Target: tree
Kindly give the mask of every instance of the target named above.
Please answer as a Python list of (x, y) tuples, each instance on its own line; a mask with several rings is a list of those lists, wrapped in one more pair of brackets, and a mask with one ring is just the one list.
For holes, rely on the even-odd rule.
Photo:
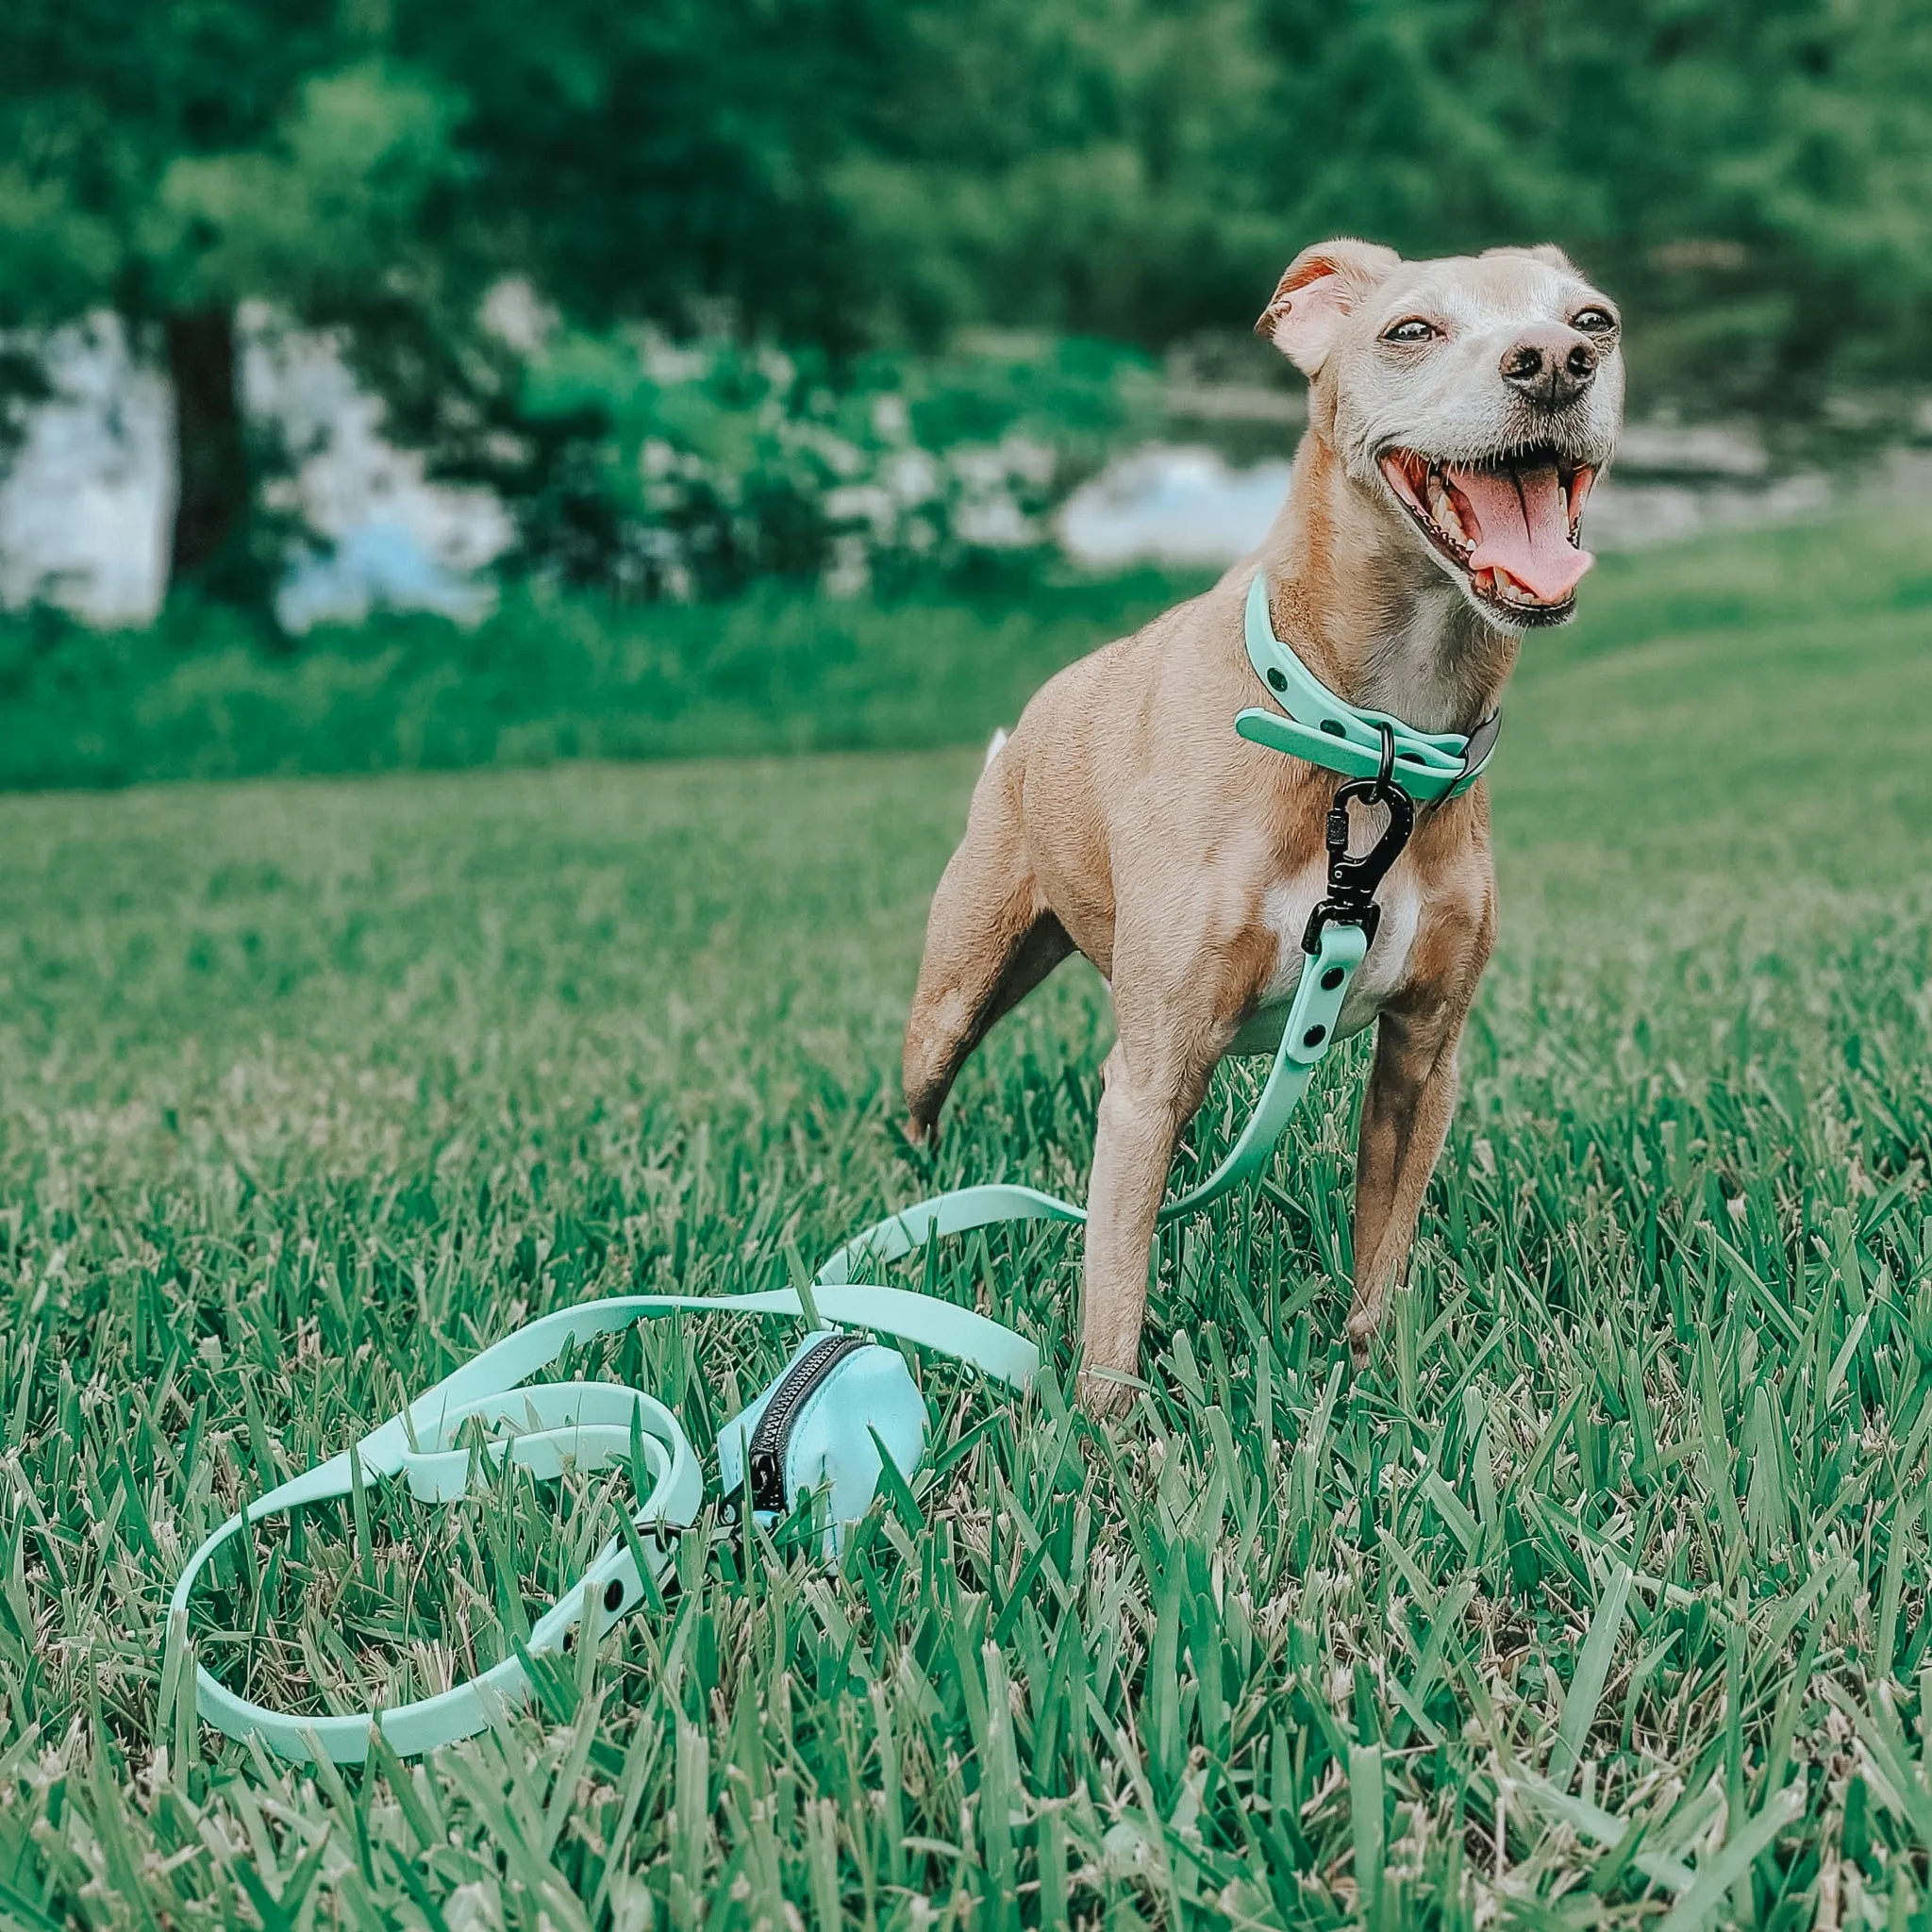
[(602, 337), (628, 326), (814, 350), (832, 387), (870, 350), (933, 352), (972, 324), (1115, 338), (1149, 346), (1246, 321), (1294, 248), (1324, 233), (1358, 231), (1424, 252), (1536, 238), (1561, 242), (1627, 297), (1645, 381), (1708, 397), (1815, 400), (1844, 373), (1889, 374), (1932, 321), (1932, 18), (1913, 0), (1639, 0), (1610, 14), (1593, 0), (9, 0), (0, 26), (0, 323), (42, 325), (108, 304), (175, 379), (181, 487), (173, 550), (178, 582), (260, 601), (285, 542), (258, 487), (275, 460), (237, 404), (237, 308), (253, 298), (288, 321), (329, 327), (389, 408), (390, 432), (425, 447), (441, 473), (489, 482), (524, 508), (525, 555), (593, 576), (623, 538), (598, 477), (612, 419), (603, 405), (532, 409), (520, 350), (484, 324), (485, 291), (516, 276), (575, 327)]
[(138, 352), (163, 359), (174, 386), (178, 488), (171, 548), (174, 583), (214, 597), (263, 605), (279, 568), (280, 533), (260, 513), (259, 481), (275, 456), (243, 416), (238, 385), (237, 308), (256, 296), (291, 320), (350, 324), (401, 287), (447, 279), (449, 256), (435, 249), (435, 202), (457, 179), (448, 93), (386, 55), (378, 30), (345, 25), (333, 0), (287, 0), (271, 11), (232, 0), (131, 8), (113, 0), (14, 0), (0, 21), (0, 324), (45, 327), (104, 306), (124, 316)]
[[(538, 16), (521, 0), (476, 0), (458, 10), (439, 0), (395, 0), (391, 56), (437, 77), (463, 106), (453, 131), (462, 183), (440, 244), (528, 286), (573, 325), (593, 330), (649, 322), (673, 336), (758, 339), (822, 351), (834, 382), (854, 355), (878, 340), (865, 238), (840, 200), (839, 174), (904, 74), (894, 0), (659, 0), (641, 8), (603, 0), (550, 0)], [(535, 408), (521, 354), (479, 324), (475, 305), (411, 296), (364, 315), (350, 345), (359, 374), (387, 399), (391, 431), (429, 451), (434, 475), (492, 488), (509, 504), (523, 538), (510, 560), (594, 584), (621, 575), (629, 541), (601, 454), (613, 416), (602, 401), (561, 409), (551, 386)]]

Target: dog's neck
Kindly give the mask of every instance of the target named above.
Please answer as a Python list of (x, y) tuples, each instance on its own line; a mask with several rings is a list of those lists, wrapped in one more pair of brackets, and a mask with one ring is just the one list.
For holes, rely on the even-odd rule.
[(1274, 631), (1331, 690), (1356, 706), (1387, 712), (1422, 731), (1467, 731), (1494, 711), (1517, 657), (1519, 638), (1485, 622), (1446, 575), (1423, 550), (1421, 539), (1391, 504), (1377, 500), (1352, 482), (1339, 455), (1323, 436), (1311, 430), (1297, 451), (1289, 493), (1259, 555), (1268, 577)]

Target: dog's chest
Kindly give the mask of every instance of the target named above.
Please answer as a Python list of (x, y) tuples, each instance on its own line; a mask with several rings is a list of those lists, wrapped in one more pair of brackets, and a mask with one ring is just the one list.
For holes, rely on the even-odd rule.
[[(1262, 918), (1277, 942), (1276, 960), (1258, 1008), (1229, 1050), (1239, 1053), (1274, 1052), (1307, 958), (1301, 945), (1309, 915), (1326, 889), (1326, 866), (1318, 865), (1269, 887), (1262, 900)], [(1376, 892), (1381, 917), (1375, 940), (1351, 985), (1341, 1012), (1337, 1037), (1345, 1037), (1365, 1028), (1406, 977), (1409, 953), (1420, 923), (1421, 898), (1412, 881), (1398, 869)]]

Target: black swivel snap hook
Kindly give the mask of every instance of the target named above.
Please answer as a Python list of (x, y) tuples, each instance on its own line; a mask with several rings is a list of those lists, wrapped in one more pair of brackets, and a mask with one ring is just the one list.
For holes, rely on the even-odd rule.
[[(1365, 944), (1373, 944), (1379, 924), (1380, 909), (1373, 895), (1408, 841), (1414, 828), (1415, 808), (1408, 794), (1393, 781), (1394, 735), (1387, 723), (1378, 725), (1382, 741), (1380, 766), (1375, 778), (1351, 780), (1338, 788), (1327, 815), (1325, 840), (1328, 858), (1327, 896), (1312, 910), (1302, 941), (1305, 953), (1316, 953), (1324, 926), (1332, 922), (1357, 924), (1363, 932)], [(1382, 806), (1389, 812), (1389, 823), (1370, 851), (1358, 857), (1350, 857), (1350, 803)]]

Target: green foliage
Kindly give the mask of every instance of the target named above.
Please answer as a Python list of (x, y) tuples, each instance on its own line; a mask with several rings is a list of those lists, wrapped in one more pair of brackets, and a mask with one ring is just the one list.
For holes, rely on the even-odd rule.
[(372, 60), (303, 81), (291, 110), (263, 148), (234, 153), (180, 155), (170, 161), (136, 227), (158, 299), (171, 308), (227, 305), (270, 292), (293, 312), (310, 315), (356, 308), (361, 285), (397, 272), (432, 195), (447, 185), (458, 165), (449, 147), (453, 103), (430, 86)]
[(460, 344), (490, 274), (491, 254), (458, 216), (464, 164), (451, 139), (459, 103), (439, 77), (398, 62), (373, 10), (304, 0), (267, 11), (230, 0), (142, 9), (105, 0), (18, 0), (0, 15), (0, 325), (55, 326), (106, 307), (121, 312), (137, 354), (165, 362), (174, 387), (176, 480), (171, 574), (200, 596), (228, 598), (265, 613), (288, 549), (302, 534), (266, 488), (288, 465), (261, 426), (241, 424), (235, 310), (252, 297), (278, 321), (341, 325), (373, 343), (429, 330)]
[(116, 306), (139, 322), (174, 311), (261, 297), (296, 315), (357, 308), (357, 289), (427, 254), (434, 193), (454, 184), (458, 165), (450, 142), (454, 99), (433, 77), (396, 66), (374, 36), (327, 5), (297, 0), (270, 16), (231, 0), (176, 8), (128, 8), (111, 0), (19, 0), (0, 16), (0, 117), (8, 161), (0, 177), (0, 322), (58, 324), (93, 306)]
[(1924, 329), (1932, 243), (1932, 22), (1904, 0), (1849, 8), (1829, 1), (1644, 0), (1610, 14), (1587, 1), (1364, 0), (1201, 0), (1197, 3), (980, 0), (974, 7), (916, 9), (906, 27), (906, 80), (892, 92), (877, 134), (836, 176), (842, 209), (874, 269), (855, 296), (876, 325), (932, 330), (963, 319), (1017, 322), (1158, 341), (1251, 317), (1289, 254), (1332, 232), (1368, 234), (1417, 254), (1541, 239), (1563, 242), (1625, 298), (1647, 393), (1669, 388), (1690, 400), (1805, 407), (1830, 378), (1874, 373)]
[(386, 0), (387, 44), (414, 70), (439, 76), (465, 105), (460, 146), (470, 171), (458, 238), (486, 242), (505, 272), (524, 274), (576, 324), (593, 328), (652, 320), (681, 337), (699, 331), (722, 305), (780, 341), (856, 349), (852, 290), (866, 269), (828, 192), (828, 176), (904, 75), (900, 8), (879, 0), (658, 0), (642, 8), (604, 0), (556, 0), (537, 15), (520, 0)]
[[(496, 484), (522, 511), (525, 562), (620, 585), (655, 569), (640, 553), (697, 525), (721, 555), (749, 496), (758, 538), (725, 568), (690, 564), (698, 581), (736, 584), (759, 552), (789, 569), (829, 541), (799, 486), (818, 459), (765, 442), (638, 530), (616, 508), (649, 494), (624, 449), (599, 449), (613, 419), (640, 433), (640, 383), (621, 344), (645, 326), (679, 343), (730, 338), (741, 370), (824, 365), (834, 391), (863, 393), (854, 358), (943, 350), (962, 330), (988, 325), (1157, 346), (1244, 325), (1294, 250), (1331, 232), (1367, 232), (1418, 253), (1547, 238), (1566, 244), (1625, 300), (1640, 397), (1816, 410), (1834, 384), (1896, 382), (1932, 320), (1932, 15), (1910, 0), (1638, 0), (1612, 12), (1584, 0), (559, 0), (537, 13), (509, 0), (294, 0), (271, 13), (240, 0), (141, 9), (122, 0), (14, 0), (0, 22), (0, 324), (57, 322), (106, 302), (139, 323), (256, 296), (291, 320), (339, 326), (358, 370), (389, 400), (391, 432), (428, 449), (441, 473)], [(557, 373), (532, 372), (481, 321), (485, 292), (506, 276), (523, 279), (576, 331), (565, 359), (609, 354), (587, 418), (545, 401)]]
[(1291, 242), (1297, 176), (1273, 169), (1265, 142), (1274, 68), (1265, 44), (1267, 8), (1249, 0), (1204, 0), (1180, 7), (1155, 0), (976, 1), (971, 6), (919, 5), (907, 9), (895, 46), (896, 83), (878, 92), (867, 138), (843, 158), (828, 181), (841, 221), (851, 227), (865, 272), (849, 291), (857, 325), (877, 334), (930, 341), (962, 323), (1021, 325), (1160, 343), (1191, 329), (1242, 327), (1257, 313), (1287, 256), (1313, 235)]
[[(9, 1495), (0, 1540), (0, 1910), (21, 1924), (735, 1926), (807, 1923), (1011, 1924), (1790, 1926), (1910, 1924), (1925, 1905), (1932, 1323), (1925, 719), (1932, 697), (1924, 565), (1844, 530), (1662, 554), (1608, 575), (1610, 626), (1530, 641), (1493, 781), (1503, 936), (1465, 1055), (1466, 1091), (1383, 1353), (1355, 1378), (1341, 1338), (1357, 1047), (1323, 1079), (1270, 1184), (1162, 1237), (1144, 1396), (1131, 1420), (1094, 1430), (1064, 1408), (1078, 1252), (1062, 1229), (947, 1245), (908, 1278), (1035, 1330), (1053, 1366), (1038, 1400), (1015, 1408), (924, 1362), (941, 1455), (829, 1577), (758, 1548), (685, 1546), (679, 1594), (548, 1679), (545, 1708), (420, 1767), (291, 1771), (196, 1731), (162, 1644), (162, 1594), (190, 1545), (250, 1492), (335, 1449), (479, 1344), (540, 1309), (627, 1287), (762, 1288), (892, 1204), (975, 1176), (1082, 1186), (1106, 1040), (1103, 989), (1072, 967), (998, 1030), (964, 1077), (936, 1158), (899, 1138), (890, 1079), (927, 899), (977, 767), (973, 753), (8, 798), (0, 892), (0, 1247), (13, 1306), (0, 1351)], [(194, 1612), (202, 1657), (229, 1681), (315, 1709), (472, 1670), (608, 1528), (623, 1486), (506, 1484), (441, 1512), (391, 1493), (258, 1540), (255, 1581), (229, 1573)], [(786, 1331), (704, 1321), (622, 1341), (607, 1365), (670, 1394), (700, 1438), (782, 1358)], [(1196, 1163), (1224, 1148), (1259, 1074), (1224, 1070), (1192, 1137)], [(1840, 611), (1830, 547), (1852, 552), (1868, 603)]]
[(726, 593), (759, 575), (834, 579), (847, 591), (956, 575), (994, 553), (1041, 549), (1052, 541), (1045, 513), (1134, 426), (1156, 419), (1156, 382), (1142, 358), (1103, 341), (1058, 341), (1033, 351), (921, 358), (875, 354), (841, 368), (819, 352), (797, 357), (718, 341), (683, 350), (659, 341), (571, 335), (547, 345), (526, 372), (522, 411), (532, 424), (563, 425), (583, 440), (594, 467), (570, 493), (545, 491), (522, 505), (524, 556), (535, 561), (568, 557), (571, 575), (648, 596)]

